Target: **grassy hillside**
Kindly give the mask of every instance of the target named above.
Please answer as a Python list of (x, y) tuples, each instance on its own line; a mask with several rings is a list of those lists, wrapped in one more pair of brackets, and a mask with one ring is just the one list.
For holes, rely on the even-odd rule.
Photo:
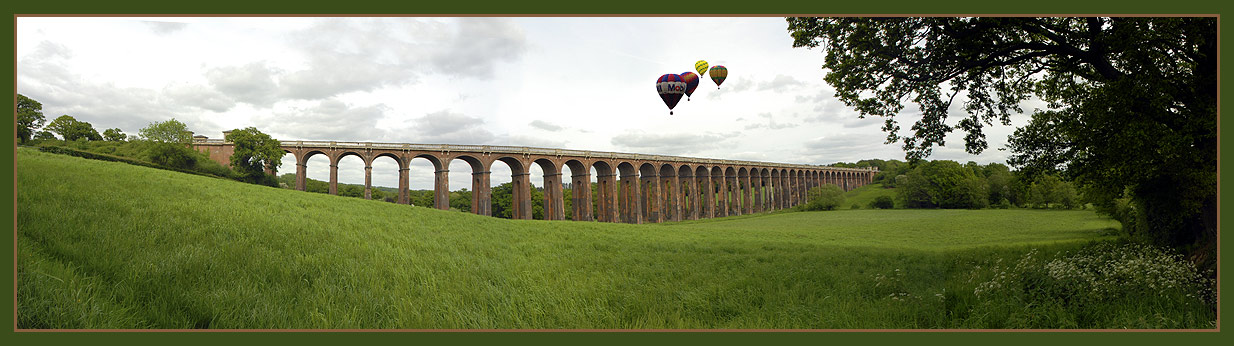
[[(845, 193), (846, 202), (838, 209), (850, 209), (852, 205), (856, 204), (862, 208), (869, 208), (870, 203), (876, 198), (880, 196), (886, 196), (891, 197), (894, 201), (896, 198), (895, 193), (895, 189), (884, 188), (882, 184), (869, 184)], [(901, 208), (899, 201), (896, 201), (896, 207)]]
[[(999, 276), (998, 269), (1037, 248), (1044, 255), (1077, 248), (1104, 238), (1116, 224), (1084, 211), (855, 210), (746, 216), (669, 224), (641, 225), (500, 219), (367, 200), (301, 192), (19, 149), (17, 156), (17, 310), (19, 328), (814, 328), (1207, 327), (1213, 317), (1196, 308), (1114, 307), (1097, 316), (1065, 309), (1019, 308), (974, 295), (974, 288)], [(1047, 319), (1034, 318), (1043, 312), (1056, 314)], [(1164, 319), (1143, 319), (1153, 312)]]

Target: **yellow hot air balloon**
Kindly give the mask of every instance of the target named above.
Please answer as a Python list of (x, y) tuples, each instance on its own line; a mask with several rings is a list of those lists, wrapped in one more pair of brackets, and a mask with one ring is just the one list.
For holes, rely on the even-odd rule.
[(700, 76), (705, 76), (709, 66), (707, 61), (703, 60), (700, 60), (695, 63), (695, 68)]

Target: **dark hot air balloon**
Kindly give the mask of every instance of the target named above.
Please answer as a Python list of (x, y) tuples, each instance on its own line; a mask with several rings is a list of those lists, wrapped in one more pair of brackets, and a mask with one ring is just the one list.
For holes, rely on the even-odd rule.
[(670, 110), (670, 115), (673, 114), (672, 110), (677, 104), (684, 93), (686, 88), (686, 84), (682, 79), (680, 75), (674, 74), (664, 74), (656, 81), (656, 87), (657, 91), (664, 102)]
[(687, 71), (679, 75), (686, 84), (685, 94), (687, 97), (687, 101), (689, 98), (699, 85), (699, 76), (692, 72)]
[(722, 65), (718, 65), (711, 67), (709, 72), (710, 78), (714, 81), (717, 86), (717, 90), (719, 87), (727, 77), (728, 71), (726, 67)]

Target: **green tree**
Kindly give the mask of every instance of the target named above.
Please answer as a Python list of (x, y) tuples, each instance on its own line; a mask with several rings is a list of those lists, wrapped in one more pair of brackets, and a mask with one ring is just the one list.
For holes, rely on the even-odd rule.
[(77, 120), (69, 115), (61, 115), (47, 125), (46, 129), (59, 135), (66, 141), (75, 141), (79, 139), (90, 140), (102, 140), (101, 135), (93, 127), (90, 123)]
[(277, 186), (277, 182), (265, 170), (273, 170), (279, 166), (284, 153), (279, 142), (254, 127), (250, 127), (242, 129), (236, 129), (229, 132), (225, 140), (234, 144), (234, 150), (230, 159), (230, 165), (241, 177), (244, 181), (266, 185)]
[(21, 94), (17, 94), (16, 114), (15, 114), (17, 129), (17, 136), (22, 144), (30, 139), (37, 129), (43, 126), (45, 119), (42, 110), (42, 104)]
[(33, 140), (54, 140), (56, 139), (55, 135), (48, 131), (38, 131), (34, 136)]
[(953, 161), (945, 160), (920, 162), (916, 168), (908, 173), (906, 178), (897, 189), (897, 193), (907, 208), (981, 208), (988, 205), (988, 189), (985, 180), (976, 175), (972, 170)]
[(1072, 183), (1064, 181), (1055, 175), (1042, 175), (1029, 185), (1028, 194), (1027, 194), (1029, 202), (1034, 208), (1045, 208), (1072, 209), (1078, 206), (1079, 201), (1076, 189)]
[(455, 191), (454, 191), (449, 194), (450, 198), (450, 208), (456, 210), (464, 212), (471, 212), (472, 192), (465, 188)]
[[(1019, 104), (1033, 96), (1047, 102), (1048, 109), (1035, 111), (1029, 124), (1015, 131), (1008, 146), (1013, 154), (1009, 163), (1031, 176), (1058, 171), (1107, 199), (1115, 199), (1127, 189), (1147, 221), (1135, 224), (1132, 234), (1191, 251), (1195, 259), (1214, 265), (1216, 237), (1217, 51), (1216, 18), (1117, 18), (934, 17), (928, 18), (787, 18), (795, 47), (825, 47), (826, 81), (836, 89), (836, 96), (863, 116), (884, 116), (888, 142), (901, 141), (910, 159), (927, 157), (934, 145), (942, 145), (946, 135), (957, 129), (965, 133), (966, 151), (976, 154), (988, 147), (982, 128), (995, 122), (1009, 126), (1011, 112), (1022, 113)], [(912, 125), (912, 135), (901, 137), (896, 119), (906, 99), (919, 105), (923, 117)], [(959, 98), (967, 115), (952, 127), (947, 120), (952, 103)]]
[[(174, 119), (161, 122), (154, 122), (139, 130), (140, 136), (147, 141), (147, 158), (152, 162), (178, 168), (192, 168), (196, 163), (196, 156), (192, 149), (188, 147), (190, 135), (185, 124)], [(117, 137), (124, 134), (118, 133), (112, 133)]]
[(109, 141), (124, 141), (127, 137), (122, 131), (121, 129), (117, 128), (112, 128), (104, 131), (103, 136), (104, 140)]
[(513, 187), (512, 183), (504, 183), (492, 188), (491, 189), (491, 206), (492, 216), (502, 218), (511, 219), (513, 215), (512, 205), (513, 197)]
[(809, 202), (804, 205), (804, 209), (809, 211), (826, 210), (834, 210), (845, 202), (844, 190), (836, 184), (824, 184), (824, 185), (810, 189), (807, 192)]
[(1008, 166), (998, 163), (991, 163), (983, 167), (983, 174), (986, 178), (989, 194), (988, 202), (992, 205), (999, 204), (1004, 200), (1010, 202), (1011, 196), (1011, 180), (1014, 178)]
[(146, 140), (165, 143), (174, 143), (187, 145), (191, 143), (192, 132), (188, 130), (187, 125), (173, 118), (167, 121), (150, 123), (147, 127), (143, 128), (139, 131), (140, 136)]

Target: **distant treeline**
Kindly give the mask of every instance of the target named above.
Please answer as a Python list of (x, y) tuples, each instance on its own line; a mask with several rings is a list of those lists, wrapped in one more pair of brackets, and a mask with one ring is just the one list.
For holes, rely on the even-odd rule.
[(981, 165), (971, 161), (965, 164), (949, 160), (921, 161), (912, 164), (897, 160), (860, 160), (855, 163), (836, 163), (834, 167), (856, 168), (877, 167), (880, 171), (873, 177), (873, 183), (880, 184), (885, 188), (895, 188), (899, 205), (908, 208), (949, 208), (976, 209), (989, 207), (998, 208), (1012, 207), (1072, 209), (1083, 206), (1084, 202), (1073, 183), (1061, 179), (1055, 175), (1043, 175), (1031, 178), (1000, 163)]

